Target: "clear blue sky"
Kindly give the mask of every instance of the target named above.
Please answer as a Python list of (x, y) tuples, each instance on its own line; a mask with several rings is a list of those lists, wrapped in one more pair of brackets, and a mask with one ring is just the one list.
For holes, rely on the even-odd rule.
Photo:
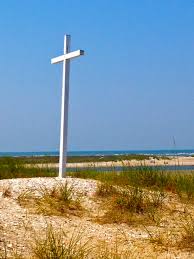
[(72, 35), (72, 51), (80, 48), (85, 50), (86, 55), (71, 62), (70, 99), (69, 130), (69, 150), (163, 149), (173, 147), (173, 136), (176, 141), (177, 148), (194, 148), (194, 1), (172, 0), (115, 1), (109, 0), (77, 1), (55, 0), (1, 0), (0, 5), (0, 116), (0, 151), (30, 151), (57, 150), (59, 146), (61, 78), (62, 65), (50, 65), (50, 59), (63, 53), (63, 35), (67, 33)]

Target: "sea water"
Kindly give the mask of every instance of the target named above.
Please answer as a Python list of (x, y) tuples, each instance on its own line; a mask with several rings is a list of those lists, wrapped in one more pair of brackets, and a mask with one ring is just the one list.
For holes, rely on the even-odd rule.
[[(181, 150), (175, 149), (171, 150), (118, 150), (104, 151), (100, 150), (96, 151), (72, 151), (68, 152), (68, 156), (97, 156), (116, 155), (126, 155), (131, 154), (144, 155), (150, 155), (169, 156), (190, 156), (194, 155), (194, 148), (193, 150), (179, 149)], [(27, 157), (34, 156), (58, 156), (60, 152), (56, 151), (41, 151), (36, 152), (0, 152), (0, 156), (23, 157), (23, 156)]]

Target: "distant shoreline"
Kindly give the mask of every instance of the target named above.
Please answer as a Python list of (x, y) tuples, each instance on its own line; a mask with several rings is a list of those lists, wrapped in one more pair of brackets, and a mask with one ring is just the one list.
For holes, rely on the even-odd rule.
[[(131, 166), (135, 167), (142, 166), (162, 166), (160, 167), (169, 166), (194, 166), (194, 157), (172, 157), (168, 156), (170, 157), (166, 157), (166, 159), (162, 158), (161, 159), (155, 158), (150, 157), (150, 159), (140, 160), (133, 159), (129, 160), (116, 161), (96, 162), (72, 162), (67, 163), (67, 168), (85, 168), (100, 167), (104, 168), (109, 167), (127, 167)], [(38, 166), (47, 166), (51, 167), (56, 168), (58, 167), (58, 163), (49, 163), (45, 164), (35, 164)]]
[[(67, 168), (85, 168), (100, 167), (104, 168), (109, 167), (127, 167), (134, 166), (132, 167), (145, 166), (159, 166), (163, 167), (168, 166), (194, 166), (194, 156), (162, 156), (140, 155), (120, 155), (115, 156), (103, 156), (105, 157), (97, 156), (78, 156), (68, 157), (67, 162)], [(56, 168), (58, 167), (59, 157), (57, 156), (47, 156), (43, 157), (19, 157), (15, 158), (7, 157), (0, 157), (0, 163), (4, 163), (8, 159), (12, 160), (15, 164), (19, 163), (24, 164), (31, 167), (35, 166), (40, 167), (47, 167)]]
[[(170, 167), (188, 167), (187, 170), (193, 170), (194, 164), (194, 156), (169, 156), (153, 155), (131, 154), (126, 155), (116, 155), (96, 156), (98, 155), (92, 156), (68, 156), (67, 161), (67, 168), (70, 168), (74, 169), (79, 168), (95, 168), (128, 167), (137, 167), (142, 166), (161, 167), (165, 168)], [(20, 164), (24, 165), (28, 167), (36, 167), (47, 168), (45, 167), (54, 168), (58, 168), (59, 160), (58, 156), (23, 156), (19, 157), (0, 157), (0, 164), (6, 164), (7, 160), (11, 160), (14, 164)]]
[[(194, 149), (162, 149), (157, 150), (106, 150), (86, 151), (69, 151), (68, 154), (69, 157), (86, 156), (111, 156), (132, 155), (139, 155), (168, 156), (190, 156), (194, 155)], [(59, 152), (57, 151), (40, 151), (36, 152), (0, 152), (0, 157), (43, 157), (47, 156), (51, 157), (55, 156), (59, 156)]]

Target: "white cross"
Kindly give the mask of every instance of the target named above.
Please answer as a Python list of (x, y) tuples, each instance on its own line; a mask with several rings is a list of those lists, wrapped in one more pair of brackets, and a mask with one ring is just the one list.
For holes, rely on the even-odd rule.
[(59, 169), (59, 177), (61, 178), (66, 176), (66, 171), (67, 151), (67, 141), (68, 121), (68, 114), (69, 94), (69, 83), (70, 63), (70, 59), (83, 55), (84, 55), (84, 51), (83, 50), (79, 50), (71, 52), (70, 51), (70, 35), (65, 35), (64, 38), (64, 54), (58, 57), (51, 59), (51, 64), (55, 64), (61, 62), (63, 62), (63, 67), (62, 88), (62, 92), (61, 113), (61, 120), (60, 141), (60, 148)]

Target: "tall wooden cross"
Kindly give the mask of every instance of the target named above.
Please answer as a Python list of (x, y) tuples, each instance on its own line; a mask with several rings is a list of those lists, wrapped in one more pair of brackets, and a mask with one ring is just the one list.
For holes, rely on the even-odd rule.
[(61, 62), (63, 62), (63, 68), (62, 87), (62, 91), (61, 112), (61, 119), (60, 140), (60, 148), (59, 169), (59, 175), (57, 175), (61, 178), (66, 176), (66, 171), (67, 151), (67, 142), (68, 122), (68, 114), (69, 94), (69, 84), (70, 64), (70, 59), (75, 58), (79, 56), (84, 55), (84, 51), (83, 50), (79, 50), (71, 52), (70, 51), (70, 35), (65, 35), (64, 38), (64, 54), (55, 58), (51, 59), (51, 64), (55, 64)]

